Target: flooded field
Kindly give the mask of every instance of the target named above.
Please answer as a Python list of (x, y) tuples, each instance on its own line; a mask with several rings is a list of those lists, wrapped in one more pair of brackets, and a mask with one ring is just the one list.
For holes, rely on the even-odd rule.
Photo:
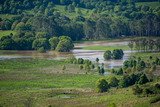
[(94, 50), (86, 50), (82, 49), (82, 47), (89, 46), (95, 46), (99, 45), (104, 46), (113, 46), (127, 45), (128, 43), (127, 41), (119, 42), (108, 42), (102, 41), (98, 41), (96, 42), (92, 42), (76, 43), (75, 45), (75, 49), (71, 51), (73, 52), (67, 53), (60, 53), (53, 51), (48, 51), (45, 53), (40, 53), (36, 51), (0, 51), (0, 60), (14, 59), (17, 58), (44, 58), (56, 60), (59, 59), (64, 59), (69, 57), (74, 56), (77, 58), (81, 58), (88, 59), (92, 61), (95, 61), (96, 58), (98, 58), (100, 59), (99, 63), (104, 63), (104, 64), (106, 68), (110, 68), (122, 66), (123, 62), (128, 59), (131, 53), (131, 51), (130, 50), (124, 51), (124, 55), (123, 59), (119, 60), (109, 60), (105, 61), (103, 57), (103, 55), (104, 51)]

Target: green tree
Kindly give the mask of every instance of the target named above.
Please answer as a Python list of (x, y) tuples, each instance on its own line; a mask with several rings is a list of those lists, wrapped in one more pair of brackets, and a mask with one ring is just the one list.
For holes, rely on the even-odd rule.
[(117, 87), (119, 83), (119, 80), (115, 77), (111, 77), (109, 84), (111, 87)]
[(107, 52), (106, 50), (103, 56), (105, 60), (108, 60), (112, 58), (112, 55), (111, 51), (108, 50)]
[(134, 41), (133, 43), (132, 41), (128, 43), (128, 45), (132, 52), (134, 45)]
[(142, 74), (140, 77), (139, 82), (138, 80), (138, 84), (144, 84), (150, 81), (148, 79), (146, 75), (147, 74)]
[(107, 81), (106, 80), (102, 78), (103, 79), (99, 79), (96, 84), (97, 88), (97, 91), (100, 92), (105, 92), (109, 89), (109, 85)]
[(70, 37), (64, 36), (62, 36), (58, 39), (60, 40), (56, 48), (56, 51), (61, 52), (68, 52), (73, 49), (74, 45)]
[(113, 59), (122, 59), (124, 54), (122, 49), (115, 49), (114, 51), (113, 49), (112, 55)]
[(96, 62), (98, 63), (99, 62), (99, 58), (96, 58)]
[(52, 50), (55, 50), (59, 42), (59, 38), (57, 37), (52, 37), (54, 38), (50, 38), (49, 41), (50, 45)]
[(49, 44), (47, 39), (43, 38), (38, 38), (40, 39), (35, 39), (32, 44), (32, 48), (37, 50), (42, 47), (46, 50), (47, 49), (49, 49)]

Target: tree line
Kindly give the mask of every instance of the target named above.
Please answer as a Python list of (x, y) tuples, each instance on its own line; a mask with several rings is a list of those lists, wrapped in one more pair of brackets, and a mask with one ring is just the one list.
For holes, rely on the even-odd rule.
[[(46, 32), (49, 37), (65, 35), (69, 36), (72, 40), (93, 39), (115, 38), (129, 36), (159, 36), (160, 34), (159, 27), (160, 29), (160, 18), (159, 16), (160, 8), (152, 8), (148, 6), (138, 6), (133, 2), (120, 3), (116, 4), (115, 2), (103, 1), (98, 1), (98, 3), (93, 0), (89, 1), (82, 1), (86, 6), (82, 8), (86, 8), (90, 5), (94, 5), (89, 10), (82, 14), (79, 2), (78, 0), (74, 2), (67, 4), (63, 4), (67, 7), (64, 7), (64, 11), (68, 11), (72, 13), (76, 13), (77, 17), (76, 15), (72, 20), (70, 17), (63, 14), (59, 12), (54, 8), (57, 3), (53, 2), (49, 0), (35, 0), (31, 3), (30, 0), (24, 0), (16, 2), (16, 0), (1, 0), (1, 6), (4, 7), (0, 11), (1, 14), (16, 14), (15, 16), (9, 19), (5, 18), (0, 18), (0, 30), (12, 30), (19, 31)], [(33, 14), (29, 14), (25, 11), (28, 9), (32, 9)], [(84, 17), (84, 14), (88, 14), (88, 11), (92, 12), (89, 17)], [(15, 10), (16, 11), (20, 10), (20, 13), (14, 12), (10, 12)], [(60, 2), (64, 1), (66, 0), (62, 0)], [(76, 9), (78, 11), (75, 11), (75, 7)]]
[(131, 40), (128, 45), (131, 49), (131, 50), (135, 49), (139, 51), (137, 52), (141, 51), (146, 52), (151, 52), (158, 51), (159, 53), (160, 49), (160, 39), (158, 38), (159, 39), (145, 38), (136, 38), (138, 39)]

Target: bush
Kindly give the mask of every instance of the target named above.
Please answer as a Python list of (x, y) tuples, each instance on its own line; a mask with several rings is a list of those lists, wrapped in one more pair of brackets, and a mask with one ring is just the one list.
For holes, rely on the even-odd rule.
[(123, 75), (123, 69), (121, 68), (115, 73), (118, 75)]
[(43, 53), (45, 53), (47, 51), (43, 48), (45, 47), (42, 47), (38, 49), (38, 52)]
[(101, 78), (103, 79), (99, 79), (96, 84), (97, 88), (97, 91), (100, 92), (104, 92), (108, 91), (109, 87), (108, 83), (105, 79)]
[(78, 64), (84, 64), (84, 59), (80, 58), (78, 58)]
[(139, 82), (138, 80), (138, 84), (144, 84), (150, 81), (148, 79), (146, 75), (147, 74), (142, 74), (140, 77)]
[(119, 81), (116, 77), (112, 77), (110, 80), (109, 86), (113, 87), (117, 87), (119, 83)]

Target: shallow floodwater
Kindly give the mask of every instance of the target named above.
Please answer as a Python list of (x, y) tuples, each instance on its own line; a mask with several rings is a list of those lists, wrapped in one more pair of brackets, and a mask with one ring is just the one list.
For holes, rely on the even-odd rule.
[(87, 46), (101, 45), (105, 46), (120, 45), (127, 45), (128, 43), (127, 41), (119, 42), (108, 42), (102, 41), (98, 41), (96, 42), (92, 42), (76, 43), (75, 45), (75, 49), (71, 51), (73, 52), (67, 53), (60, 53), (53, 51), (48, 51), (45, 53), (40, 53), (36, 51), (0, 51), (0, 60), (12, 59), (23, 58), (39, 58), (56, 59), (64, 59), (69, 57), (74, 56), (77, 58), (81, 58), (88, 59), (95, 62), (96, 58), (99, 58), (99, 63), (104, 63), (105, 68), (108, 68), (119, 67), (123, 65), (124, 60), (127, 60), (129, 57), (131, 53), (131, 51), (124, 51), (124, 55), (123, 59), (119, 60), (109, 60), (105, 61), (103, 58), (103, 55), (104, 51), (92, 50), (84, 50), (80, 48)]

